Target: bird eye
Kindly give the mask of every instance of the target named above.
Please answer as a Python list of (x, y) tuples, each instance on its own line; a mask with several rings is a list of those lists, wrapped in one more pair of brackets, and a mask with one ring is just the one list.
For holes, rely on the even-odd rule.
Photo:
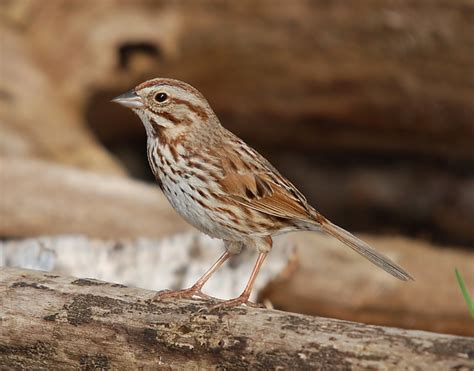
[(168, 95), (166, 93), (160, 92), (162, 93), (159, 93), (155, 95), (155, 100), (160, 103), (161, 103), (165, 102), (168, 98)]

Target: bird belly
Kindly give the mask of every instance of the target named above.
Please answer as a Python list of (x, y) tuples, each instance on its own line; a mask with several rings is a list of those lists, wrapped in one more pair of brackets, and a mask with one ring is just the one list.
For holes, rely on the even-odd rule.
[(182, 180), (175, 182), (166, 178), (162, 180), (163, 190), (166, 197), (173, 207), (187, 222), (195, 227), (202, 232), (212, 237), (227, 240), (236, 240), (240, 239), (233, 231), (223, 225), (212, 211), (209, 202), (193, 190), (188, 182)]

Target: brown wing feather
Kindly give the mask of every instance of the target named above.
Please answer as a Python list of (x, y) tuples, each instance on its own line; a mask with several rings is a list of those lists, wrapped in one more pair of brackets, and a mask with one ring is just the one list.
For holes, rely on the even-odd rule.
[(220, 178), (215, 180), (220, 184), (222, 195), (244, 206), (266, 214), (283, 218), (307, 221), (311, 223), (317, 222), (318, 212), (309, 205), (305, 197), (286, 179), (260, 154), (230, 132), (226, 131), (222, 135), (228, 135), (227, 141), (234, 145), (214, 147), (211, 155), (219, 162)]
[(304, 196), (265, 159), (247, 146), (247, 150), (255, 161), (246, 160), (245, 155), (239, 156), (234, 153), (230, 153), (222, 159), (222, 168), (224, 175), (219, 182), (223, 192), (226, 196), (246, 207), (256, 210), (266, 214), (288, 219), (304, 221), (314, 226), (316, 230), (322, 230), (336, 238), (363, 256), (395, 277), (402, 280), (413, 279), (405, 270), (377, 251), (345, 230), (331, 223), (308, 204)]
[(218, 181), (224, 194), (242, 205), (267, 214), (288, 219), (294, 219), (314, 222), (317, 212), (308, 203), (305, 197), (262, 156), (239, 140), (233, 137), (241, 146), (231, 148), (225, 147), (220, 148), (221, 169), (224, 175)]
[(219, 182), (224, 193), (235, 201), (245, 206), (270, 215), (290, 219), (294, 219), (310, 221), (314, 221), (314, 210), (307, 204), (306, 200), (294, 186), (273, 169), (273, 171), (265, 171), (265, 169), (252, 169), (249, 164), (243, 164), (243, 159), (228, 156), (223, 160), (225, 172), (225, 175)]

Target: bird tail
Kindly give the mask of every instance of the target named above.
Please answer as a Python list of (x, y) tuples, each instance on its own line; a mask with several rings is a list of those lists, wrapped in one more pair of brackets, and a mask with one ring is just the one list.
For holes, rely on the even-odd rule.
[(321, 223), (317, 226), (326, 233), (334, 237), (345, 244), (364, 257), (393, 276), (403, 281), (414, 280), (405, 270), (396, 264), (387, 257), (377, 251), (364, 242), (353, 235), (349, 232), (325, 219), (323, 220), (317, 220)]

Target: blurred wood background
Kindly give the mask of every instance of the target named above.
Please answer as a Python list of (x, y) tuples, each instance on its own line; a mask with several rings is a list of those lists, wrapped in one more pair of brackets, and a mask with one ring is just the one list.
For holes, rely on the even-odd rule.
[[(41, 1), (4, 1), (1, 6), (3, 63), (1, 100), (2, 134), (0, 153), (37, 156), (86, 168), (113, 173), (129, 172), (151, 180), (144, 156), (144, 132), (139, 120), (126, 110), (109, 103), (111, 98), (149, 77), (168, 76), (185, 80), (199, 88), (210, 101), (223, 123), (268, 156), (282, 171), (295, 181), (321, 211), (348, 227), (366, 231), (401, 232), (445, 242), (474, 244), (474, 194), (473, 165), (474, 155), (474, 4), (465, 0), (446, 6), (441, 0), (415, 4), (408, 1), (376, 3), (364, 0), (353, 4), (302, 1), (224, 2), (205, 1), (187, 2), (109, 0), (104, 2)], [(121, 164), (109, 154), (110, 149), (121, 159)]]
[[(452, 287), (433, 307), (445, 303), (459, 309), (464, 305), (452, 272), (459, 261), (474, 261), (474, 25), (474, 2), (467, 0), (447, 3), (441, 0), (427, 2), (362, 0), (355, 3), (316, 1), (241, 1), (237, 2), (201, 1), (186, 2), (109, 0), (105, 1), (25, 1), (3, 0), (0, 5), (1, 63), (0, 108), (0, 175), (1, 179), (0, 234), (3, 239), (47, 234), (82, 233), (92, 237), (115, 238), (157, 237), (189, 229), (172, 211), (158, 191), (131, 178), (152, 181), (145, 155), (145, 134), (140, 122), (131, 112), (110, 103), (110, 99), (146, 79), (159, 76), (183, 79), (198, 88), (208, 99), (224, 125), (263, 153), (307, 195), (312, 204), (328, 217), (348, 229), (373, 234), (403, 235), (424, 240), (434, 254), (425, 255), (424, 244), (401, 238), (397, 247), (383, 238), (376, 243), (392, 251), (403, 251), (413, 258), (414, 275), (433, 284), (423, 287), (425, 295), (437, 296), (439, 283)], [(335, 316), (339, 307), (349, 318), (410, 327), (399, 320), (413, 297), (393, 299), (403, 304), (383, 320), (367, 311), (356, 314), (353, 302), (346, 307), (340, 303), (329, 306), (304, 303), (292, 307), (299, 292), (289, 280), (266, 292), (280, 308)], [(461, 322), (445, 320), (453, 326), (436, 327), (436, 310), (414, 326), (461, 334), (470, 321), (466, 310)], [(317, 276), (320, 281), (340, 279), (341, 286), (349, 276), (338, 271), (337, 276)], [(314, 273), (318, 262), (308, 259), (306, 270)], [(465, 277), (473, 277), (474, 264), (464, 266)], [(311, 238), (302, 237), (304, 246), (312, 244)], [(443, 274), (432, 280), (441, 265)]]

